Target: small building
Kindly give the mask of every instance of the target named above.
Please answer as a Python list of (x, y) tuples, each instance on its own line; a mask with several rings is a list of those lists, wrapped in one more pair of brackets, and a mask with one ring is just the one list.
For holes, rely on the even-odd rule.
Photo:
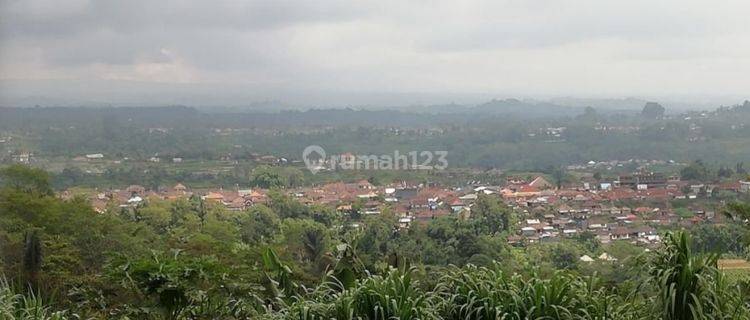
[(406, 216), (408, 217), (405, 217), (399, 218), (399, 228), (408, 228), (410, 225), (412, 221), (412, 217)]
[(553, 185), (542, 177), (540, 176), (539, 176), (529, 183), (528, 182), (528, 186), (533, 187), (540, 190), (552, 188), (554, 187)]
[(138, 185), (132, 185), (125, 189), (126, 193), (127, 192), (131, 195), (144, 195), (146, 190), (145, 187)]
[(187, 192), (187, 187), (181, 183), (177, 183), (173, 188), (173, 190), (179, 193), (184, 194)]
[(222, 202), (224, 200), (224, 196), (221, 193), (217, 192), (211, 191), (206, 194), (207, 195), (202, 196), (202, 199), (206, 201)]
[(538, 234), (536, 228), (530, 227), (522, 227), (521, 230), (522, 235), (526, 236), (530, 236)]
[(745, 193), (750, 193), (750, 181), (740, 181), (740, 186), (739, 191)]
[(661, 173), (652, 173), (638, 173), (631, 175), (623, 175), (619, 177), (619, 184), (623, 187), (634, 188), (634, 189), (638, 187), (638, 185), (646, 185), (647, 188), (662, 188), (666, 186), (667, 180), (665, 175)]
[(139, 196), (134, 196), (127, 200), (127, 203), (130, 205), (136, 205), (142, 202), (143, 200), (144, 199)]
[(22, 153), (13, 155), (12, 154), (12, 158), (14, 162), (23, 163), (23, 164), (27, 164), (31, 162), (33, 158), (33, 155), (30, 153)]
[(605, 252), (598, 257), (599, 261), (600, 260), (611, 262), (614, 262), (618, 260), (618, 259), (612, 256)]

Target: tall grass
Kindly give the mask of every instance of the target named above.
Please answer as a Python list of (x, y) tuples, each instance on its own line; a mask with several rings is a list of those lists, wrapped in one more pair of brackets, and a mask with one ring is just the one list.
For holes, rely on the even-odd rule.
[(27, 295), (17, 294), (4, 277), (0, 279), (0, 319), (9, 320), (58, 320), (67, 319), (66, 312), (62, 311), (52, 311), (50, 307), (45, 305), (41, 298), (32, 291)]
[(443, 277), (439, 289), (442, 298), (440, 308), (442, 316), (446, 319), (473, 319), (478, 320), (515, 319), (637, 319), (636, 309), (630, 308), (632, 304), (598, 286), (595, 277), (582, 278), (559, 272), (548, 279), (541, 279), (534, 275), (525, 278), (520, 275), (508, 275), (502, 272), (496, 263), (492, 268), (481, 268), (469, 266), (462, 269), (454, 268)]
[(382, 276), (372, 276), (357, 281), (355, 285), (348, 289), (334, 278), (313, 291), (305, 297), (301, 297), (282, 312), (284, 319), (339, 319), (343, 320), (356, 319), (388, 320), (395, 319), (440, 319), (435, 312), (434, 303), (435, 295), (431, 292), (423, 291), (413, 277), (414, 273), (412, 269), (406, 270), (392, 269)]
[(652, 284), (657, 292), (654, 298), (654, 313), (661, 315), (660, 319), (671, 320), (716, 319), (750, 319), (750, 316), (743, 291), (737, 286), (730, 286), (725, 277), (717, 267), (717, 256), (713, 255), (699, 257), (692, 254), (689, 237), (686, 233), (666, 234), (663, 250), (657, 252), (653, 260), (650, 272)]
[(596, 276), (582, 277), (566, 272), (558, 272), (545, 279), (533, 274), (528, 276), (504, 273), (499, 263), (488, 267), (450, 267), (442, 272), (434, 288), (422, 288), (413, 278), (412, 270), (393, 270), (382, 276), (373, 276), (360, 280), (348, 290), (334, 280), (305, 296), (297, 296), (297, 301), (275, 316), (286, 319), (434, 319), (479, 320), (564, 319), (578, 320), (641, 319), (681, 320), (716, 319), (750, 319), (746, 297), (738, 286), (732, 286), (717, 268), (715, 256), (696, 256), (691, 251), (687, 234), (667, 234), (663, 248), (651, 257), (650, 278), (627, 294), (602, 286)]
[[(377, 320), (409, 319), (492, 320), (558, 319), (567, 320), (620, 320), (641, 319), (664, 320), (733, 319), (750, 320), (748, 300), (741, 288), (730, 283), (716, 265), (717, 256), (696, 256), (690, 249), (690, 241), (685, 233), (666, 235), (663, 247), (649, 256), (650, 264), (644, 268), (650, 275), (631, 292), (623, 293), (600, 284), (597, 276), (579, 276), (567, 271), (557, 272), (544, 279), (535, 274), (525, 275), (504, 273), (498, 263), (486, 267), (469, 266), (459, 267), (451, 266), (436, 274), (431, 286), (417, 281), (415, 269), (390, 269), (381, 275), (366, 276), (346, 285), (333, 277), (334, 271), (328, 272), (325, 282), (313, 288), (297, 287), (288, 279), (284, 279), (290, 289), (277, 292), (279, 299), (264, 301), (258, 296), (242, 300), (227, 301), (208, 296), (189, 306), (176, 317), (182, 319), (273, 319), (320, 320), (327, 319), (350, 320), (360, 319)], [(4, 279), (0, 283), (0, 319), (66, 319), (66, 312), (54, 312), (36, 296), (16, 294)], [(138, 318), (159, 318), (158, 312)], [(279, 274), (272, 274), (272, 280), (279, 278)], [(286, 268), (273, 268), (277, 272)], [(281, 274), (286, 277), (288, 269)]]

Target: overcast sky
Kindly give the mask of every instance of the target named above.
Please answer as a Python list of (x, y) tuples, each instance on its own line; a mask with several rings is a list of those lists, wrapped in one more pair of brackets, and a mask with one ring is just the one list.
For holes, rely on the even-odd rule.
[(438, 1), (287, 1), (55, 0), (0, 0), (0, 103), (9, 104), (36, 101), (61, 104), (88, 101), (110, 103), (242, 104), (262, 100), (293, 101), (297, 103), (375, 103), (366, 99), (377, 95), (399, 97), (403, 103), (420, 103), (419, 95), (458, 100), (468, 97), (631, 96), (750, 96), (750, 1), (656, 1), (550, 0)]

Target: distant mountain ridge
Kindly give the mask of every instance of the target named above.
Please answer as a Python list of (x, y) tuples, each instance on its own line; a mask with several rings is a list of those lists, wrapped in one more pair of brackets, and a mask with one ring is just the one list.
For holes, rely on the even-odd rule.
[(535, 102), (523, 101), (513, 98), (500, 100), (495, 99), (472, 108), (472, 111), (478, 113), (499, 114), (516, 117), (551, 117), (574, 116), (583, 112), (583, 107), (579, 107), (563, 106), (547, 102)]

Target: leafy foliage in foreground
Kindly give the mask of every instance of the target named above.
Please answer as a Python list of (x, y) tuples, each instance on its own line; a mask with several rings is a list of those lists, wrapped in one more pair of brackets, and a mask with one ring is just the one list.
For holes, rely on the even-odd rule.
[(440, 310), (446, 319), (541, 319), (545, 318), (558, 319), (625, 319), (635, 317), (637, 309), (620, 297), (599, 286), (595, 277), (584, 278), (574, 277), (564, 273), (557, 273), (548, 279), (542, 279), (533, 274), (529, 279), (518, 275), (508, 275), (496, 268), (480, 268), (468, 266), (465, 270), (455, 269), (445, 275), (442, 282)]
[[(697, 257), (692, 254), (688, 237), (685, 233), (667, 234), (663, 248), (651, 257), (649, 275), (639, 287), (626, 294), (601, 285), (597, 276), (582, 277), (561, 270), (546, 278), (533, 274), (526, 276), (506, 273), (498, 262), (488, 267), (468, 266), (447, 268), (441, 272), (435, 286), (427, 286), (416, 279), (420, 272), (417, 268), (390, 269), (383, 274), (363, 277), (348, 288), (332, 276), (315, 288), (301, 288), (298, 294), (285, 296), (277, 292), (293, 292), (288, 275), (289, 268), (280, 263), (272, 250), (266, 253), (267, 264), (275, 269), (267, 275), (278, 296), (276, 300), (264, 302), (257, 298), (244, 300), (230, 299), (211, 301), (212, 297), (197, 284), (205, 279), (204, 265), (193, 262), (181, 265), (171, 261), (161, 262), (157, 259), (145, 265), (126, 266), (127, 278), (145, 294), (157, 294), (164, 313), (141, 313), (137, 318), (170, 319), (240, 319), (249, 317), (271, 319), (567, 319), (667, 319), (671, 320), (694, 319), (750, 319), (748, 300), (739, 286), (729, 284), (716, 266), (716, 257)], [(0, 312), (6, 319), (66, 319), (64, 311), (53, 313), (34, 296), (15, 295), (5, 281), (0, 288)]]
[(35, 294), (24, 295), (15, 293), (5, 278), (0, 278), (0, 319), (31, 320), (43, 319), (48, 320), (68, 319), (65, 311), (52, 311), (50, 306), (45, 305), (45, 302)]
[(665, 240), (665, 248), (656, 254), (651, 271), (652, 279), (652, 284), (656, 289), (657, 294), (654, 303), (654, 313), (662, 314), (664, 319), (743, 319), (749, 317), (746, 302), (739, 287), (729, 285), (724, 275), (716, 268), (717, 256), (696, 257), (692, 255), (690, 242), (686, 233), (673, 234), (669, 233)]

